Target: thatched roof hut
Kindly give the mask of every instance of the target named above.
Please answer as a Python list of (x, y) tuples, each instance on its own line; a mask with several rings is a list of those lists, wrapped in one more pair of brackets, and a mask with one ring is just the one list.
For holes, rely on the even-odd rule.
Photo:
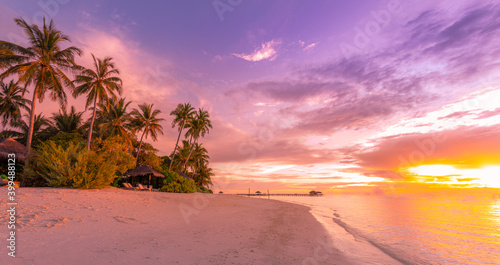
[(16, 160), (20, 161), (24, 161), (28, 152), (28, 151), (27, 147), (23, 145), (11, 138), (7, 138), (0, 140), (0, 158), (7, 158), (9, 154), (15, 153)]
[(142, 165), (134, 169), (129, 170), (123, 174), (123, 178), (133, 177), (140, 176), (153, 176), (157, 177), (164, 178), (165, 176), (156, 170), (146, 165)]
[(143, 177), (148, 177), (148, 186), (152, 185), (151, 184), (151, 178), (152, 176), (157, 177), (156, 182), (156, 186), (158, 186), (159, 188), (158, 178), (165, 178), (165, 176), (156, 170), (146, 165), (142, 165), (134, 169), (129, 170), (123, 174), (122, 178), (127, 178), (132, 177), (130, 178), (136, 177), (140, 177), (140, 181), (142, 181)]

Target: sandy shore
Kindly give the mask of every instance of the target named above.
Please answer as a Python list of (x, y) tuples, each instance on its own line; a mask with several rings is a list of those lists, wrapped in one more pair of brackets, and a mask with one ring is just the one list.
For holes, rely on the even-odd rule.
[[(245, 198), (227, 195), (180, 194), (128, 191), (113, 188), (87, 191), (68, 189), (40, 188), (17, 189), (17, 204), (16, 258), (9, 257), (5, 239), (0, 264), (349, 264), (344, 256), (333, 245), (322, 225), (310, 214), (308, 207), (272, 200)], [(2, 238), (8, 237), (7, 201), (3, 199), (0, 204), (4, 212), (0, 218)], [(3, 187), (0, 191), (8, 192)]]

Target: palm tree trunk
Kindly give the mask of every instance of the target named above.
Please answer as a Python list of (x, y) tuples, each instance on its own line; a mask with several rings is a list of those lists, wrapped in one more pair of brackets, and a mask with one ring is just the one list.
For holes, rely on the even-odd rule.
[(138, 151), (136, 157), (136, 165), (138, 161), (138, 157), (140, 153), (142, 144), (143, 138), (147, 129), (147, 127), (145, 127), (143, 133), (141, 137), (139, 146)]
[(184, 167), (184, 171), (186, 171), (187, 167), (187, 164), (192, 153), (194, 149), (195, 145), (196, 141), (197, 143), (197, 139), (198, 138), (194, 139), (192, 146), (191, 144), (191, 149), (189, 153), (187, 158), (183, 167)]
[(177, 149), (179, 140), (181, 135), (184, 123), (183, 121), (182, 124), (180, 127), (179, 133), (176, 143), (174, 150), (172, 154), (171, 161), (169, 168), (169, 172), (171, 169), (173, 164), (175, 153)]
[[(36, 99), (37, 86), (35, 86), (35, 88), (33, 92), (33, 98), (31, 106), (30, 118), (30, 122), (29, 127), (27, 139), (26, 146), (28, 150), (26, 155), (25, 162), (25, 169), (28, 167), (29, 163), (29, 158), (31, 151), (32, 136), (34, 128), (35, 113)], [(21, 187), (25, 187), (26, 183), (26, 171), (24, 171), (22, 178)]]
[(96, 114), (96, 109), (97, 93), (94, 100), (94, 103), (93, 114), (89, 130), (88, 138), (87, 143), (87, 149), (90, 150), (91, 137), (92, 135), (93, 130), (93, 126)]

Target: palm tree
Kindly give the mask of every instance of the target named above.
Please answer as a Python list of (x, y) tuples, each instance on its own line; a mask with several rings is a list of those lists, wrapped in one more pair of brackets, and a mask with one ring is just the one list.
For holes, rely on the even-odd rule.
[(145, 104), (141, 104), (139, 107), (140, 111), (134, 108), (130, 115), (133, 117), (133, 123), (135, 127), (139, 130), (143, 130), (139, 144), (139, 147), (137, 152), (136, 161), (138, 161), (139, 155), (144, 137), (148, 137), (150, 134), (153, 141), (156, 141), (158, 133), (163, 135), (163, 127), (158, 123), (165, 120), (162, 118), (156, 118), (161, 112), (159, 109), (153, 110), (153, 104), (149, 105)]
[(67, 112), (66, 108), (62, 108), (58, 113), (53, 113), (51, 119), (52, 124), (50, 129), (56, 133), (61, 132), (71, 133), (79, 129), (82, 123), (82, 118), (83, 112), (76, 112), (74, 106), (72, 106), (70, 112)]
[(21, 109), (29, 110), (30, 100), (23, 98), (22, 94), (22, 88), (15, 84), (16, 83), (12, 80), (7, 84), (0, 82), (0, 114), (3, 118), (2, 125), (5, 126), (11, 121), (19, 121), (21, 118)]
[(131, 103), (130, 101), (126, 102), (124, 97), (118, 100), (112, 98), (109, 100), (109, 104), (99, 103), (97, 113), (96, 111), (97, 120), (99, 124), (98, 126), (100, 135), (105, 138), (108, 137), (119, 136), (126, 141), (129, 146), (132, 147), (132, 143), (130, 137), (130, 131), (132, 127), (130, 114), (127, 112), (127, 108)]
[(198, 186), (204, 186), (208, 188), (211, 186), (213, 186), (213, 183), (211, 177), (215, 175), (212, 170), (212, 168), (210, 168), (206, 165), (204, 165), (204, 166), (197, 170), (193, 176), (194, 181), (195, 181)]
[[(203, 110), (204, 109), (199, 109), (196, 113), (194, 118), (188, 123), (188, 130), (185, 137), (190, 136), (192, 140), (191, 146), (197, 142), (199, 138), (204, 136), (209, 133), (209, 128), (213, 128), (210, 120), (209, 119), (210, 116), (208, 112)], [(194, 149), (192, 148), (184, 165), (184, 170), (185, 170), (190, 157)]]
[[(29, 165), (29, 157), (32, 140), (35, 118), (35, 106), (38, 99), (41, 103), (48, 91), (51, 101), (59, 100), (61, 105), (66, 105), (66, 98), (64, 87), (74, 88), (73, 84), (64, 71), (73, 71), (81, 68), (74, 63), (75, 55), (81, 56), (82, 52), (81, 50), (73, 46), (63, 49), (61, 46), (66, 42), (70, 42), (69, 38), (60, 31), (56, 29), (52, 19), (48, 26), (44, 17), (42, 29), (35, 24), (30, 25), (23, 19), (15, 19), (15, 21), (24, 31), (28, 38), (29, 46), (25, 47), (12, 43), (4, 41), (0, 41), (0, 67), (8, 69), (0, 75), (0, 80), (15, 74), (18, 76), (18, 83), (24, 84), (23, 94), (29, 85), (34, 85), (33, 96), (31, 103), (29, 127), (26, 144), (28, 151), (27, 158), (24, 165)], [(21, 186), (25, 185), (26, 176), (23, 175)]]
[(188, 141), (186, 140), (182, 140), (182, 147), (180, 146), (177, 147), (177, 151), (175, 149), (171, 156), (173, 161), (174, 160), (176, 161), (172, 164), (171, 162), (171, 166), (169, 170), (176, 171), (174, 172), (179, 172), (181, 171), (185, 161), (187, 161), (187, 158), (190, 152), (191, 147)]
[(199, 187), (204, 186), (208, 188), (209, 186), (213, 185), (211, 178), (214, 174), (211, 168), (208, 167), (209, 162), (209, 158), (208, 151), (200, 144), (196, 143), (193, 145), (193, 151), (191, 156), (187, 164), (191, 169), (193, 179)]
[[(14, 121), (9, 125), (14, 129), (8, 130), (3, 130), (1, 137), (10, 137), (21, 143), (26, 144), (28, 137), (29, 129), (30, 131), (29, 125), (26, 121), (22, 120)], [(40, 141), (42, 131), (47, 128), (50, 124), (49, 120), (44, 117), (43, 114), (35, 115), (33, 126), (33, 143), (36, 144)], [(25, 115), (27, 121), (29, 119), (29, 115)]]
[(89, 69), (82, 70), (82, 73), (76, 76), (74, 83), (79, 85), (74, 91), (74, 97), (84, 94), (87, 94), (87, 98), (85, 108), (87, 108), (93, 103), (93, 112), (87, 139), (87, 149), (90, 149), (90, 145), (96, 113), (97, 107), (96, 109), (97, 103), (104, 104), (109, 104), (110, 98), (116, 98), (115, 92), (122, 93), (122, 80), (114, 75), (119, 75), (119, 70), (115, 68), (114, 62), (111, 62), (112, 58), (108, 57), (103, 60), (95, 58), (92, 53), (92, 57), (94, 61), (94, 66), (95, 70)]
[(192, 107), (190, 103), (186, 103), (184, 104), (178, 104), (177, 108), (170, 113), (170, 115), (175, 115), (175, 117), (171, 124), (173, 129), (176, 126), (178, 126), (178, 130), (179, 132), (178, 136), (170, 164), (169, 169), (170, 170), (171, 170), (174, 160), (174, 156), (176, 151), (178, 147), (178, 143), (182, 132), (185, 127), (186, 127), (187, 123), (191, 120), (193, 115), (195, 112), (194, 108)]

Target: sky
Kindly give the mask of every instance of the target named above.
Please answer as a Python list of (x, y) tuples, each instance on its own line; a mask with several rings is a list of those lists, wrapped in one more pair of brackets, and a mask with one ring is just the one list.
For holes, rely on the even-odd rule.
[[(0, 39), (22, 44), (26, 38), (12, 19), (21, 17), (32, 23), (41, 24), (43, 16), (53, 19), (58, 29), (68, 35), (74, 45), (83, 49), (84, 55), (76, 61), (83, 66), (91, 67), (91, 53), (100, 58), (112, 56), (124, 82), (124, 96), (134, 107), (143, 103), (153, 103), (163, 114), (165, 132), (154, 145), (161, 155), (169, 155), (174, 148), (177, 131), (170, 126), (173, 117), (168, 114), (180, 103), (190, 102), (194, 107), (209, 110), (214, 129), (201, 141), (211, 156), (210, 165), (216, 173), (214, 190), (234, 193), (261, 190), (275, 192), (307, 192), (313, 189), (327, 193), (360, 192), (371, 194), (385, 194), (450, 187), (457, 188), (500, 188), (500, 4), (496, 1), (419, 1), (399, 0), (367, 1), (327, 0), (319, 1), (280, 0), (150, 1), (129, 1), (21, 0), (0, 2)], [(58, 106), (47, 99), (37, 106), (37, 113), (51, 114)], [(84, 97), (68, 101), (83, 112)]]

